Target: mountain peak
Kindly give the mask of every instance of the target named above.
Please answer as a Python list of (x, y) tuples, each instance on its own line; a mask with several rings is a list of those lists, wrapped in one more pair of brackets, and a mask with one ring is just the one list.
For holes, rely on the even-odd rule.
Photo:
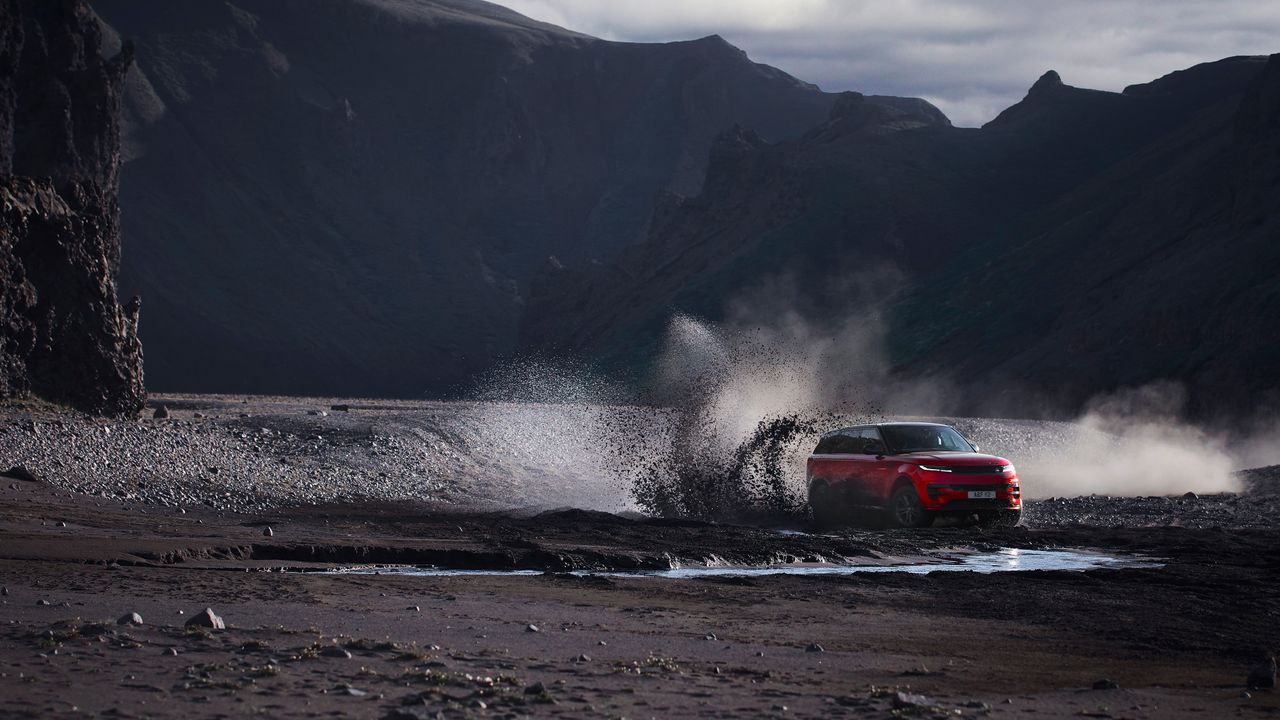
[(1046, 72), (1033, 84), (1028, 93), (1030, 95), (1048, 91), (1065, 86), (1060, 76), (1057, 72), (1051, 69)]

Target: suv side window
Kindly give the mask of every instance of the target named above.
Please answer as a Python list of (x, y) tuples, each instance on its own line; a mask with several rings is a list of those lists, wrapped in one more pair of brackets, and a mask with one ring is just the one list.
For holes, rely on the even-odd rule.
[(886, 447), (877, 428), (873, 427), (859, 429), (859, 444), (861, 454), (874, 455), (885, 454)]
[(821, 439), (814, 451), (814, 454), (862, 454), (864, 441), (860, 434), (860, 429), (851, 429), (841, 431)]

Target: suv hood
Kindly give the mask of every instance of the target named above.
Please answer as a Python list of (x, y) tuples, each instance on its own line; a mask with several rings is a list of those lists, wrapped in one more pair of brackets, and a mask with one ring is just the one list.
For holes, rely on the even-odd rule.
[(979, 453), (941, 452), (916, 452), (912, 453), (905, 453), (889, 456), (893, 459), (919, 463), (934, 464), (945, 466), (968, 466), (1001, 465), (1013, 464), (1009, 461), (1001, 457)]

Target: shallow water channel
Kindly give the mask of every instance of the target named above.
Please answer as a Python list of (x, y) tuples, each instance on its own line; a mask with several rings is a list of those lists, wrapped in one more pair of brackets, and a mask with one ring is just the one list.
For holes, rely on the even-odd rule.
[[(575, 575), (617, 577), (647, 577), (673, 579), (708, 577), (748, 577), (778, 575), (840, 575), (897, 572), (924, 574), (936, 572), (969, 572), (986, 573), (1042, 570), (1077, 571), (1161, 567), (1160, 563), (1149, 558), (1105, 554), (1093, 551), (1068, 549), (1046, 550), (1003, 548), (992, 552), (970, 552), (958, 551), (934, 555), (924, 559), (898, 560), (881, 562), (776, 564), (759, 566), (701, 565), (649, 571), (583, 570), (569, 573)], [(534, 576), (543, 574), (542, 570), (509, 570), (455, 569), (413, 566), (350, 566), (327, 571), (336, 574), (397, 575), (433, 577), (488, 576)]]

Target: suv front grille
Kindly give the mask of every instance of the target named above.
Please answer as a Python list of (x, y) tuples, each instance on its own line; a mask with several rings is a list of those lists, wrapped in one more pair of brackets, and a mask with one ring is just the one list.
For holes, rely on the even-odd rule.
[(1001, 474), (1003, 466), (995, 465), (990, 466), (948, 466), (952, 473), (959, 474)]

